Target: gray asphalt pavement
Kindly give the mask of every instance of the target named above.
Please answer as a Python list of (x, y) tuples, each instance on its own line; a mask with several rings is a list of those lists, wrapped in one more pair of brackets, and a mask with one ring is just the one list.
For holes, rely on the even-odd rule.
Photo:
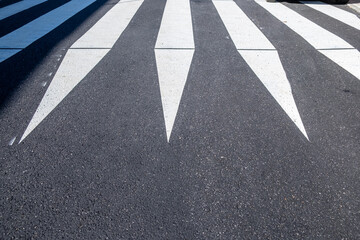
[[(359, 20), (360, 14), (347, 6), (321, 4), (325, 12), (303, 3), (295, 2), (267, 3), (261, 0), (235, 0), (236, 7), (226, 7), (233, 1), (183, 0), (135, 0), (131, 1), (101, 0), (71, 0), (49, 0), (20, 11), (0, 21), (0, 239), (360, 239), (360, 74), (360, 30), (351, 16)], [(0, 4), (0, 17), (4, 8), (23, 2), (2, 0)], [(277, 17), (276, 10), (288, 8)], [(52, 14), (57, 8), (60, 14)], [(39, 19), (49, 13), (48, 18)]]

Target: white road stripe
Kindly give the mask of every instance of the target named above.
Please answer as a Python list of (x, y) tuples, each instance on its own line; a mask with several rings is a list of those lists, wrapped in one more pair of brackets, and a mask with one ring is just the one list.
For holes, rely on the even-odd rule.
[(234, 1), (217, 0), (213, 2), (238, 51), (267, 89), (290, 118), (296, 125), (305, 137), (308, 139), (308, 137), (292, 94), (291, 86), (287, 78), (276, 49), (265, 36), (237, 5)]
[(71, 48), (112, 48), (113, 46), (127, 26), (132, 18), (135, 14), (141, 5), (144, 0), (122, 0), (114, 7), (85, 34), (77, 41), (73, 44)]
[(194, 43), (192, 23), (191, 14), (190, 4), (189, 0), (167, 0), (161, 23), (155, 48), (184, 48), (193, 49), (195, 48)]
[(19, 2), (18, 2), (8, 6), (1, 8), (0, 9), (0, 20), (2, 20), (13, 15), (23, 11), (32, 7), (40, 4), (48, 0), (24, 0)]
[(342, 67), (360, 80), (360, 54), (358, 50), (356, 49), (339, 49), (341, 50), (336, 49), (330, 50), (332, 49), (328, 50), (319, 50), (320, 54), (321, 53)]
[(13, 145), (16, 139), (16, 137), (13, 137), (10, 141), (8, 145), (11, 146)]
[[(315, 48), (343, 68), (360, 80), (360, 70), (359, 51), (341, 38), (319, 26), (292, 10), (280, 3), (269, 3), (264, 0), (255, 0), (258, 4), (268, 11), (274, 16), (285, 24), (290, 28), (301, 36)], [(351, 55), (345, 55), (350, 52), (351, 52)], [(336, 49), (336, 53), (332, 52)]]
[(165, 122), (166, 128), (167, 138), (169, 142), (171, 134), (172, 128), (174, 124), (182, 94), (187, 78), (192, 59), (193, 58), (194, 50), (174, 50), (156, 49), (155, 52), (158, 70), (159, 82)]
[(195, 49), (192, 24), (190, 3), (189, 0), (167, 0), (160, 28), (155, 48), (155, 53), (158, 72), (159, 82), (166, 129), (167, 139), (169, 141), (181, 99), (182, 94), (187, 78)]
[(23, 135), (20, 142), (24, 140), (56, 107), (74, 88), (100, 61), (110, 50), (127, 26), (143, 2), (143, 0), (135, 0), (131, 1), (122, 1), (118, 3), (103, 16), (92, 28), (73, 44), (66, 54), (59, 68), (49, 86), (33, 117)]
[(214, 4), (225, 26), (231, 36), (231, 38), (235, 45), (237, 49), (258, 50), (275, 50), (275, 48), (270, 42), (254, 24), (245, 14), (238, 6), (234, 1), (230, 0), (213, 0), (213, 4)]
[(356, 0), (354, 0), (350, 1), (347, 5), (349, 7), (353, 9), (359, 13), (360, 13), (360, 2), (357, 2), (356, 4)]
[[(73, 0), (40, 17), (18, 29), (0, 38), (0, 63), (23, 49), (53, 30), (60, 25), (80, 11), (82, 10), (94, 2), (96, 0)], [(7, 49), (16, 49), (21, 49), (18, 51), (7, 51)]]
[(346, 24), (359, 30), (360, 30), (360, 19), (354, 14), (336, 7), (323, 2), (317, 1), (311, 2), (299, 1), (305, 5), (325, 14)]

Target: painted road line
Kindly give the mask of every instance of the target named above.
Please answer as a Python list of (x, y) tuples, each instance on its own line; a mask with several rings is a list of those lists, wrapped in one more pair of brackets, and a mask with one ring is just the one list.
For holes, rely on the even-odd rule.
[(13, 15), (18, 13), (35, 6), (47, 1), (48, 0), (25, 0), (18, 2), (8, 6), (1, 8), (0, 9), (0, 20), (2, 20)]
[(348, 4), (346, 5), (353, 9), (359, 13), (360, 13), (360, 2), (357, 2), (357, 0), (350, 0)]
[(223, 0), (213, 0), (213, 4), (214, 4), (219, 14), (237, 49), (256, 50), (276, 50), (274, 46), (270, 42), (263, 34), (238, 6), (234, 1), (230, 0), (225, 1)]
[(351, 73), (359, 79), (360, 79), (360, 55), (358, 50), (356, 49), (339, 49), (341, 50), (335, 49), (332, 49), (328, 50), (319, 50), (321, 53), (336, 63), (340, 66), (341, 66), (349, 72)]
[(217, 10), (239, 53), (278, 103), (306, 138), (308, 139), (307, 134), (296, 105), (292, 92), (291, 86), (284, 70), (277, 51), (267, 38), (237, 5), (234, 1), (214, 0), (213, 2)]
[(20, 51), (6, 51), (6, 49), (23, 49), (53, 30), (60, 25), (80, 11), (84, 9), (97, 0), (73, 0), (36, 19), (20, 28), (0, 38), (0, 57), (0, 63)]
[(182, 48), (185, 49), (195, 49), (194, 43), (192, 21), (191, 15), (190, 0), (167, 0), (161, 23), (155, 48), (157, 49), (161, 48), (172, 49)]
[(126, 28), (137, 11), (143, 2), (143, 0), (134, 0), (130, 1), (121, 1), (112, 8), (87, 32), (73, 44), (66, 54), (59, 68), (49, 86), (34, 115), (23, 135), (20, 142), (24, 140), (58, 105), (76, 86), (100, 61), (110, 50)]
[(144, 0), (120, 0), (111, 10), (107, 12), (105, 16), (100, 19), (91, 29), (72, 45), (71, 48), (112, 48), (115, 43), (126, 28), (137, 11), (142, 4)]
[(164, 116), (166, 128), (167, 138), (168, 142), (170, 139), (172, 128), (174, 124), (178, 109), (181, 100), (182, 94), (187, 78), (192, 59), (193, 58), (194, 50), (188, 49), (190, 50), (178, 49), (171, 50), (161, 49), (156, 49), (155, 52), (157, 64), (159, 81)]
[(359, 30), (360, 30), (360, 19), (354, 14), (336, 7), (320, 1), (309, 2), (299, 1), (302, 3), (307, 6), (325, 14), (344, 23), (350, 26)]
[[(302, 37), (316, 49), (360, 80), (360, 70), (359, 51), (341, 38), (319, 26), (284, 5), (280, 3), (270, 3), (265, 0), (255, 0), (257, 3), (290, 28)], [(337, 53), (333, 53), (335, 49)], [(350, 55), (346, 55), (347, 53), (351, 53)]]
[(183, 91), (191, 64), (195, 49), (192, 24), (190, 2), (189, 0), (167, 0), (155, 48), (155, 54), (158, 73), (160, 90), (164, 116), (167, 139), (169, 143), (172, 130), (176, 117)]

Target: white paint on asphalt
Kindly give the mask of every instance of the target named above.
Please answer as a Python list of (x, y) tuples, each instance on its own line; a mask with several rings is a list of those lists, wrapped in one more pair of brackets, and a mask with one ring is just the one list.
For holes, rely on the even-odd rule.
[(359, 2), (356, 0), (350, 0), (348, 4), (346, 5), (348, 6), (359, 13), (360, 13), (360, 2)]
[[(257, 3), (290, 28), (297, 33), (313, 46), (316, 49), (353, 75), (360, 80), (359, 70), (360, 68), (359, 51), (339, 37), (307, 19), (284, 5), (280, 3), (270, 3), (265, 0), (255, 0)], [(351, 53), (351, 58), (354, 62), (350, 61), (346, 53)], [(336, 50), (336, 53), (331, 50)]]
[(337, 50), (339, 49), (336, 49), (332, 50), (319, 50), (320, 52), (333, 61), (357, 78), (360, 79), (360, 55), (358, 50), (356, 49), (345, 49)]
[(251, 68), (267, 89), (272, 95), (278, 103), (296, 125), (306, 138), (309, 139), (297, 108), (292, 92), (291, 86), (288, 80), (279, 57), (277, 51), (257, 51), (239, 50), (239, 52), (244, 59)]
[(82, 50), (78, 49), (69, 49), (63, 61), (48, 88), (35, 113), (23, 135), (20, 141), (21, 143), (48, 115), (71, 91), (89, 72), (109, 51), (109, 49), (91, 49), (93, 50), (86, 49)]
[(260, 49), (264, 50), (269, 49), (275, 50), (275, 48), (270, 42), (263, 34), (245, 14), (238, 6), (234, 1), (230, 0), (226, 1), (222, 0), (214, 0), (213, 3), (217, 10), (237, 49), (253, 49), (255, 50)]
[(47, 1), (48, 0), (25, 0), (18, 2), (8, 6), (1, 8), (0, 9), (0, 20), (2, 20), (13, 15), (18, 13), (35, 6)]
[(71, 48), (112, 48), (113, 46), (127, 26), (132, 18), (135, 14), (141, 5), (143, 1), (141, 0), (126, 1), (122, 0), (111, 9), (111, 10), (107, 12), (105, 16), (100, 20), (85, 34), (77, 41), (73, 44)]
[(8, 144), (10, 146), (12, 146), (14, 143), (17, 137), (13, 137)]
[(292, 10), (284, 5), (280, 3), (274, 3), (266, 2), (266, 0), (255, 0), (256, 4), (257, 3), (290, 28), (301, 36), (315, 48), (318, 49), (323, 49), (346, 48), (355, 48), (339, 37), (328, 31)]
[[(47, 34), (63, 23), (70, 18), (80, 11), (84, 9), (96, 0), (73, 0), (65, 4), (40, 17), (10, 33), (0, 38), (0, 62), (1, 62), (14, 55), (34, 42)], [(15, 51), (9, 51), (6, 49), (18, 49)]]
[(193, 56), (195, 50), (172, 49), (174, 50), (160, 49), (155, 49), (156, 61), (158, 71), (160, 90), (165, 122), (166, 128), (167, 140), (169, 141), (181, 99), (183, 90), (186, 82), (189, 70)]
[(224, 24), (240, 54), (278, 103), (308, 140), (308, 137), (299, 113), (292, 93), (291, 86), (287, 78), (276, 49), (257, 27), (238, 6), (234, 1), (215, 0), (213, 2)]
[(299, 1), (304, 4), (306, 4), (305, 5), (325, 14), (344, 23), (350, 26), (359, 30), (360, 30), (360, 19), (354, 14), (336, 7), (323, 2), (317, 1), (311, 2)]
[(142, 0), (134, 1), (122, 1), (118, 3), (105, 14), (94, 26), (72, 45), (66, 54), (60, 66), (48, 88), (35, 113), (23, 135), (20, 142), (24, 140), (56, 107), (76, 86), (100, 61), (110, 50), (127, 26), (143, 2)]
[(161, 23), (155, 48), (182, 48), (193, 49), (195, 48), (194, 43), (192, 22), (190, 4), (190, 0), (167, 0)]
[(195, 49), (191, 14), (190, 1), (188, 0), (167, 0), (162, 19), (155, 48), (155, 52), (161, 96), (168, 143), (170, 140), (171, 134), (181, 100), (182, 93), (185, 85)]

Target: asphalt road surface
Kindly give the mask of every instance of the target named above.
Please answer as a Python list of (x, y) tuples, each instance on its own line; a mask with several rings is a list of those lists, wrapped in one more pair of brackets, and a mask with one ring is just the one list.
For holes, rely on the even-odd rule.
[(269, 3), (264, 0), (44, 0), (0, 0), (0, 239), (360, 239), (360, 14), (346, 5), (331, 5), (319, 2), (285, 2)]

